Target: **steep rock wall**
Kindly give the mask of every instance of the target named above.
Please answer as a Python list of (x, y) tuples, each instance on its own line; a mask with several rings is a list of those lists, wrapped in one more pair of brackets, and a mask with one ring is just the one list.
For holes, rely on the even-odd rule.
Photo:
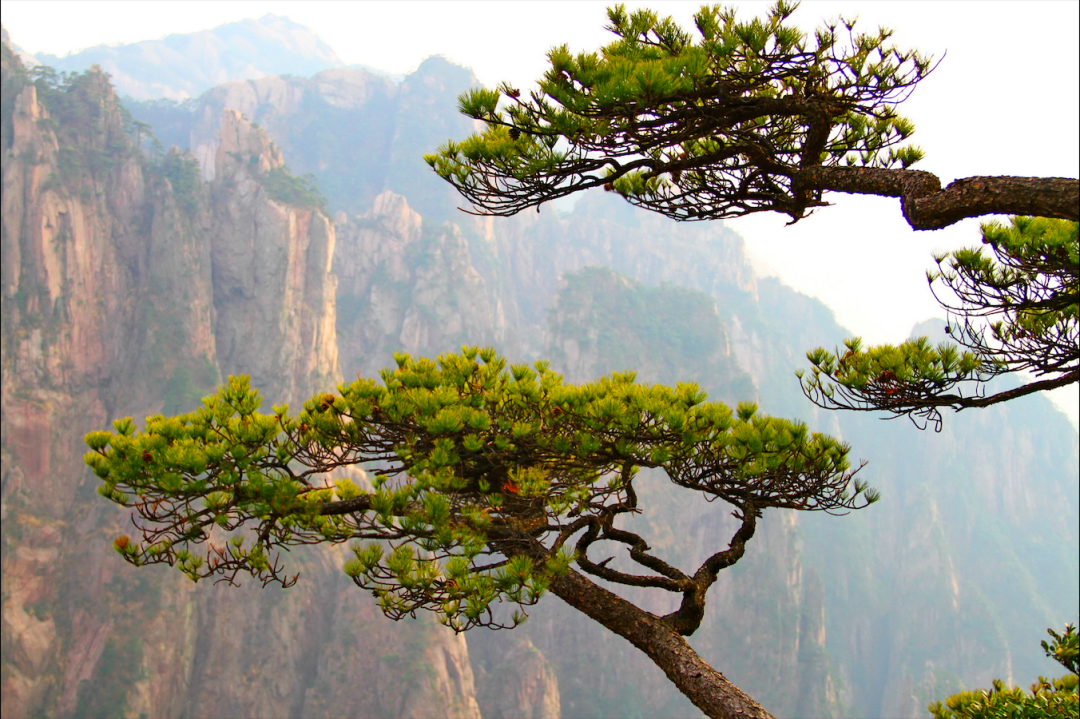
[(280, 150), (234, 110), (224, 110), (220, 142), (215, 159), (216, 175), (211, 187), (214, 223), (213, 262), (218, 358), (224, 374), (246, 373), (269, 400), (299, 403), (316, 390), (331, 387), (338, 380), (335, 305), (336, 279), (330, 270), (337, 236), (329, 219), (314, 209), (299, 210), (274, 200), (259, 177), (285, 164)]
[(104, 427), (116, 416), (186, 411), (225, 373), (255, 374), (268, 401), (297, 401), (337, 381), (333, 274), (334, 229), (323, 215), (273, 199), (259, 179), (284, 160), (265, 135), (233, 113), (227, 117), (214, 187), (200, 183), (193, 159), (174, 152), (149, 164), (138, 155), (106, 77), (92, 72), (71, 85), (50, 89), (81, 101), (79, 113), (51, 116), (4, 45), (3, 85), (15, 89), (3, 147), (2, 428), (3, 657), (2, 696), (5, 716), (429, 716), (480, 717), (465, 639), (426, 620), (393, 625), (340, 573), (341, 556), (327, 552), (293, 553), (305, 580), (292, 592), (196, 585), (163, 567), (134, 570), (110, 549), (110, 538), (130, 529), (126, 513), (96, 496), (95, 479), (82, 464), (84, 432)]
[(468, 245), (458, 228), (447, 224), (430, 230), (402, 196), (386, 192), (377, 197), (372, 211), (347, 220), (341, 212), (338, 225), (341, 239), (335, 267), (340, 280), (338, 300), (341, 309), (338, 325), (343, 371), (373, 377), (381, 368), (392, 363), (392, 354), (399, 351), (428, 356), (458, 350), (462, 344), (485, 345), (493, 343), (498, 330), (506, 324), (490, 301), (484, 280), (472, 264)]

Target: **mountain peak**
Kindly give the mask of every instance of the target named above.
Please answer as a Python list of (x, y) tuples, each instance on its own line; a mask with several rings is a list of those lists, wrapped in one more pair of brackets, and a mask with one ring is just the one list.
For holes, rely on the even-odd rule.
[(327, 69), (344, 67), (344, 63), (330, 46), (309, 28), (283, 16), (267, 14), (257, 19), (249, 18), (224, 24), (208, 30), (183, 34), (171, 34), (159, 39), (112, 45), (99, 45), (60, 57), (43, 53), (36, 58), (60, 71), (81, 72), (96, 64), (111, 75), (119, 94), (138, 99), (165, 98), (179, 100), (195, 97), (224, 82), (287, 74), (310, 76)]

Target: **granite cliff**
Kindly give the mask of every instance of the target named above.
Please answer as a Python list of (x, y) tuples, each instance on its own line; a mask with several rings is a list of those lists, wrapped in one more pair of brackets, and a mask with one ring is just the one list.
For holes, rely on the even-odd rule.
[[(226, 373), (251, 373), (275, 401), (296, 402), (339, 381), (335, 328), (334, 227), (322, 213), (277, 201), (262, 180), (284, 161), (271, 140), (235, 112), (224, 112), (214, 183), (202, 183), (195, 159), (176, 150), (147, 163), (126, 131), (123, 112), (104, 74), (94, 71), (46, 90), (45, 103), (5, 44), (3, 61), (4, 119), (2, 240), (3, 388), (3, 703), (5, 716), (341, 716), (346, 709), (354, 716), (479, 716), (465, 639), (423, 620), (395, 625), (381, 620), (372, 602), (341, 575), (339, 558), (322, 552), (299, 559), (311, 581), (298, 592), (262, 592), (253, 587), (193, 586), (164, 570), (133, 574), (108, 548), (108, 538), (121, 531), (127, 517), (102, 503), (81, 463), (81, 435), (119, 416), (186, 411)], [(273, 651), (251, 651), (269, 640)]]

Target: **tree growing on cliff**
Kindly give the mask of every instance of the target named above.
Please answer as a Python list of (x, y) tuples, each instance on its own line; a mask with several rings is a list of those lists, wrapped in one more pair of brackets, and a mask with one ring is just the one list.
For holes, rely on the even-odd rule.
[[(940, 422), (939, 407), (978, 407), (1078, 381), (1076, 220), (1080, 219), (1080, 182), (1071, 178), (969, 177), (943, 188), (935, 174), (910, 168), (924, 153), (907, 142), (915, 125), (898, 114), (897, 107), (932, 69), (930, 58), (889, 45), (890, 31), (856, 34), (853, 21), (825, 25), (810, 38), (786, 22), (797, 5), (780, 1), (761, 19), (739, 23), (734, 10), (705, 6), (695, 16), (698, 38), (648, 10), (627, 13), (621, 5), (607, 11), (616, 40), (597, 52), (574, 55), (564, 46), (549, 52), (551, 67), (529, 95), (503, 84), (498, 90), (476, 89), (460, 97), (461, 112), (487, 125), (484, 131), (459, 142), (450, 141), (425, 160), (464, 195), (478, 214), (509, 215), (582, 190), (603, 187), (633, 204), (679, 220), (723, 219), (767, 211), (786, 213), (794, 223), (823, 205), (828, 191), (896, 197), (912, 229), (941, 229), (964, 218), (992, 214), (1015, 214), (1069, 221), (1057, 223), (1017, 219), (1011, 229), (983, 228), (996, 261), (970, 250), (940, 258), (939, 280), (960, 294), (960, 322), (953, 336), (969, 353), (918, 342), (863, 351), (858, 339), (850, 341), (846, 353), (811, 352), (814, 369), (803, 389), (822, 406), (882, 410)], [(1000, 373), (1027, 368), (1047, 377), (1010, 393), (984, 397), (984, 382)], [(1002, 319), (987, 331), (970, 320), (997, 313)], [(969, 396), (951, 392), (957, 385), (975, 384)]]
[[(524, 620), (523, 610), (549, 591), (641, 649), (708, 717), (769, 717), (765, 710), (700, 658), (683, 638), (694, 633), (703, 619), (707, 593), (720, 572), (742, 558), (763, 510), (774, 507), (843, 513), (871, 504), (878, 495), (853, 475), (846, 445), (797, 423), (760, 414), (755, 406), (707, 403), (696, 385), (643, 386), (630, 374), (617, 374), (586, 385), (568, 385), (544, 363), (510, 366), (492, 350), (464, 349), (433, 361), (398, 355), (396, 368), (382, 372), (382, 384), (365, 378), (312, 398), (296, 416), (277, 406), (269, 416), (256, 412), (261, 398), (243, 378), (233, 378), (197, 412), (172, 418), (151, 417), (140, 432), (129, 419), (115, 422), (116, 432), (89, 433), (86, 460), (102, 480), (100, 493), (134, 511), (141, 538), (118, 537), (114, 549), (135, 566), (166, 562), (196, 580), (213, 576), (232, 583), (241, 572), (288, 586), (297, 580), (284, 572), (278, 550), (304, 544), (353, 542), (344, 570), (360, 587), (374, 592), (384, 613), (396, 619), (427, 609), (457, 632), (479, 626), (509, 628)], [(639, 510), (635, 479), (640, 469), (662, 469), (676, 486), (730, 503), (740, 524), (728, 543), (688, 572), (655, 554), (643, 537), (617, 525)], [(680, 608), (662, 617), (647, 611), (603, 588), (596, 580), (679, 595)], [(374, 482), (364, 488), (345, 478), (330, 484), (326, 474), (359, 463), (370, 467)], [(627, 554), (604, 551), (615, 544)]]

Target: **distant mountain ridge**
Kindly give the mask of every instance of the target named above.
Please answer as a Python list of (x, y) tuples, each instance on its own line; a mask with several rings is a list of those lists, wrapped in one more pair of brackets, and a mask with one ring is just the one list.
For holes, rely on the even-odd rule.
[(324, 70), (310, 77), (279, 76), (224, 83), (186, 102), (124, 99), (124, 105), (135, 119), (150, 124), (165, 149), (172, 145), (191, 150), (199, 161), (204, 180), (212, 180), (222, 112), (225, 108), (235, 109), (264, 128), (280, 146), (296, 174), (314, 173), (331, 209), (357, 215), (371, 209), (375, 197), (387, 189), (408, 198), (410, 205), (430, 221), (456, 218), (457, 193), (433, 173), (424, 162), (422, 156), (447, 138), (470, 133), (472, 122), (455, 111), (457, 93), (480, 84), (471, 71), (436, 55), (429, 57), (399, 82), (357, 67)]
[[(198, 32), (185, 34), (171, 34), (159, 39), (116, 45), (98, 45), (60, 57), (44, 52), (33, 57), (36, 61), (66, 72), (81, 72), (97, 64), (109, 75), (118, 95), (140, 100), (161, 99), (181, 100), (197, 97), (212, 87), (228, 82), (291, 74), (309, 77), (323, 70), (347, 67), (335, 51), (310, 29), (285, 17), (268, 14), (258, 19), (246, 19)], [(383, 75), (389, 75), (368, 66), (352, 66)]]

